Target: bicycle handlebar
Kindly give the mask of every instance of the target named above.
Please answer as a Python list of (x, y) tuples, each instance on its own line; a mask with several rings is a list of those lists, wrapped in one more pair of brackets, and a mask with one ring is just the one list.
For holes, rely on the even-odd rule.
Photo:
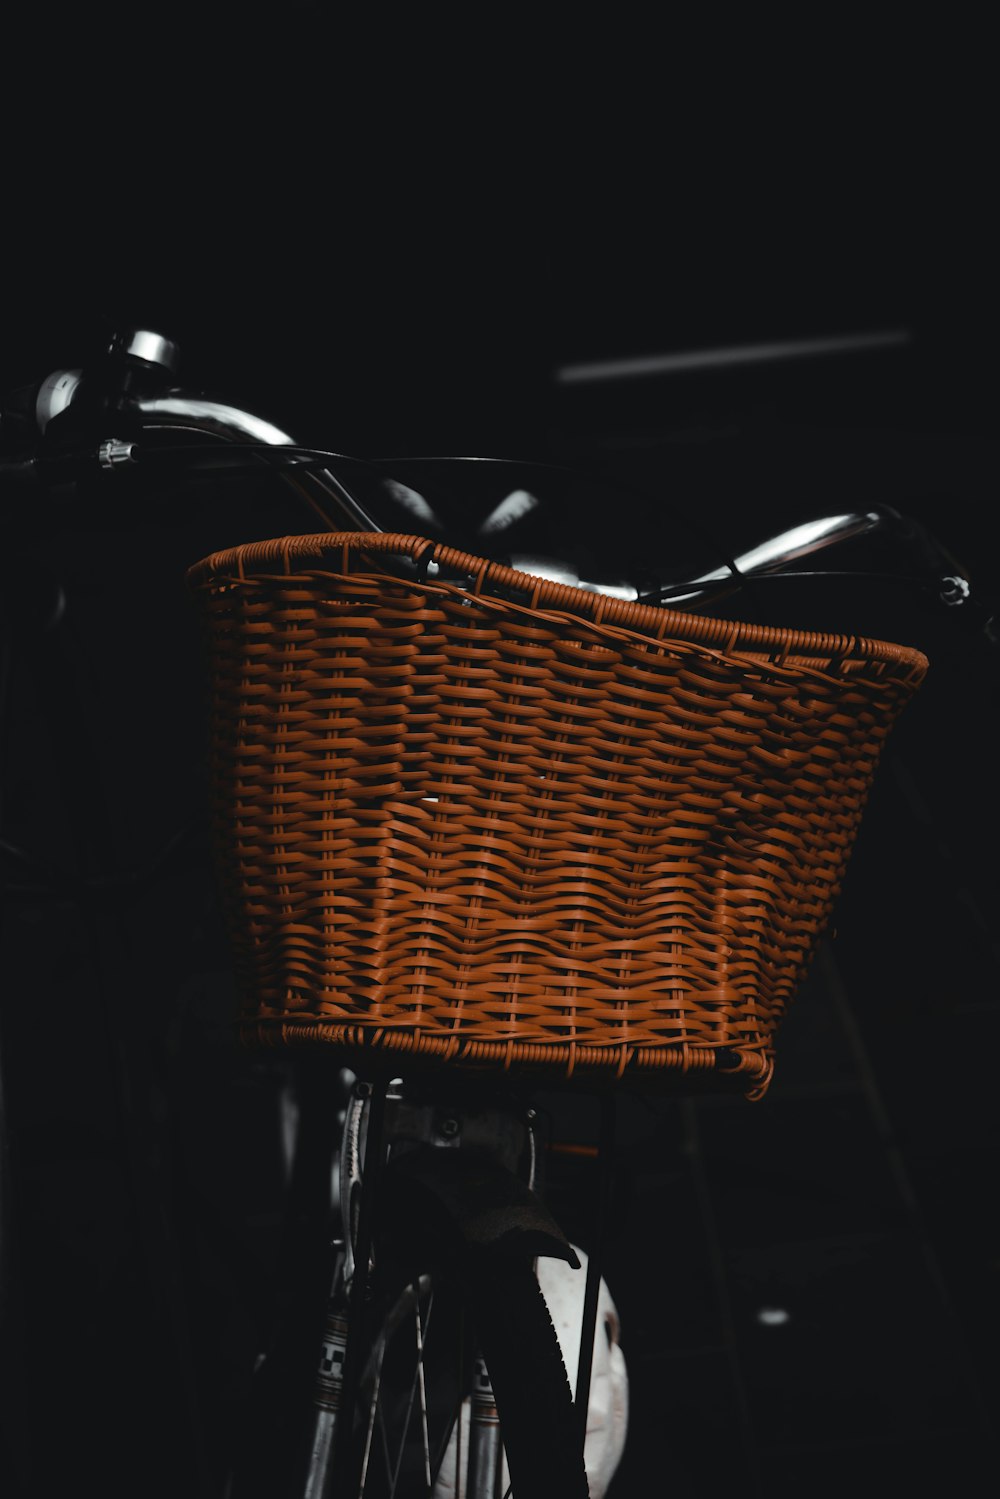
[[(399, 531), (400, 502), (411, 526), (445, 541), (453, 540), (435, 506), (410, 484), (398, 480), (389, 461), (370, 462), (343, 454), (299, 446), (288, 433), (252, 411), (179, 386), (174, 379), (179, 351), (173, 341), (145, 329), (132, 329), (115, 336), (95, 370), (61, 369), (8, 398), (0, 431), (0, 483), (36, 490), (97, 479), (112, 482), (135, 471), (166, 478), (260, 474), (264, 465), (297, 488), (330, 530)], [(873, 577), (869, 569), (804, 571), (793, 564), (841, 549), (860, 538), (884, 537), (907, 569), (891, 578), (930, 592), (944, 605), (962, 608), (993, 647), (998, 643), (995, 609), (981, 600), (968, 573), (923, 524), (885, 504), (869, 509), (815, 517), (772, 535), (719, 565), (690, 573), (651, 575), (648, 558), (628, 578), (583, 578), (567, 557), (512, 552), (499, 559), (520, 570), (626, 600), (691, 609), (706, 605), (743, 584), (808, 577)], [(471, 459), (452, 461), (501, 469), (508, 460)], [(4, 428), (11, 427), (18, 446), (4, 454)], [(177, 442), (184, 434), (210, 442)], [(387, 509), (392, 523), (382, 524)]]

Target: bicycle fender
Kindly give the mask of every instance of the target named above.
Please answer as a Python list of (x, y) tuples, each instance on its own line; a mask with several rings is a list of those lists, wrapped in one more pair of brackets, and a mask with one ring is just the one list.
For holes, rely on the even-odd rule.
[(575, 1251), (538, 1195), (523, 1181), (495, 1159), (475, 1151), (420, 1145), (393, 1158), (386, 1166), (381, 1189), (397, 1221), (402, 1212), (408, 1236), (413, 1230), (427, 1242), (435, 1239), (438, 1249), (483, 1250), (521, 1258), (551, 1257), (564, 1260), (575, 1269), (581, 1266)]

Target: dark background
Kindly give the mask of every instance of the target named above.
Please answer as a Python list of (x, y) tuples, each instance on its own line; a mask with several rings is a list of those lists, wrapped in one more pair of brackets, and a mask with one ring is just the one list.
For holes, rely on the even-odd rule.
[[(503, 121), (544, 114), (546, 67), (508, 74), (489, 129), (472, 129), (464, 91), (433, 132), (410, 134), (427, 96), (404, 68), (378, 94), (328, 89), (329, 111), (288, 119), (295, 91), (243, 85), (240, 114), (206, 152), (123, 154), (119, 127), (86, 154), (59, 132), (70, 212), (52, 215), (51, 157), (39, 151), (0, 305), (3, 390), (88, 361), (114, 324), (150, 324), (180, 341), (182, 381), (258, 411), (304, 442), (364, 456), (453, 453), (544, 458), (626, 478), (644, 493), (660, 550), (693, 515), (723, 547), (799, 515), (884, 501), (927, 520), (987, 592), (997, 586), (997, 300), (989, 207), (990, 112), (980, 104), (975, 38), (953, 36), (914, 57), (904, 44), (854, 49), (861, 66), (817, 79), (804, 44), (773, 120), (740, 72), (734, 38), (710, 93), (678, 86), (686, 64), (677, 45), (651, 96), (632, 47), (618, 71), (654, 108), (610, 113), (606, 69), (576, 75), (556, 127), (516, 145)], [(3, 1492), (45, 1497), (87, 1480), (105, 1492), (221, 1499), (232, 1450), (245, 1440), (250, 1369), (289, 1285), (309, 1274), (308, 1248), (282, 1227), (285, 1186), (275, 1123), (285, 1071), (232, 1054), (227, 961), (203, 842), (197, 647), (182, 570), (214, 547), (252, 539), (236, 497), (140, 512), (5, 501), (6, 557), (15, 559), (1, 835), (36, 861), (4, 911), (0, 1052), (5, 1110)], [(608, 1276), (619, 1301), (633, 1386), (633, 1433), (614, 1499), (643, 1492), (657, 1472), (676, 1494), (863, 1492), (929, 1475), (969, 1493), (995, 1411), (997, 1106), (995, 666), (985, 649), (910, 602), (845, 589), (822, 605), (847, 630), (877, 617), (888, 635), (928, 649), (933, 672), (899, 729), (862, 834), (832, 939), (789, 1023), (773, 1090), (761, 1105), (624, 1103)], [(880, 332), (906, 335), (883, 349), (568, 388), (555, 373), (568, 363)], [(590, 1182), (568, 1170), (550, 1184), (559, 1214), (586, 1244)], [(40, 633), (53, 577), (66, 589), (68, 612), (55, 636)], [(313, 8), (295, 8), (279, 40), (301, 48)], [(566, 1134), (594, 1138), (589, 1112), (560, 1104)], [(768, 1331), (754, 1317), (765, 1304), (792, 1310), (788, 1325)], [(465, 79), (474, 94), (482, 50), (464, 49)], [(287, 528), (281, 508), (252, 518), (272, 535)], [(634, 517), (606, 518), (618, 541)]]

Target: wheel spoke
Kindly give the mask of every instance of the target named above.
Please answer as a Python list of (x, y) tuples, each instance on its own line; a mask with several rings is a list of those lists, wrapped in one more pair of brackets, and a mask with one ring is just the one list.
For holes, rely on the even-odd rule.
[[(424, 1368), (424, 1330), (421, 1323), (420, 1302), (417, 1296), (415, 1308), (415, 1325), (417, 1356), (417, 1373), (419, 1381), (420, 1410), (421, 1416), (424, 1465), (428, 1494), (430, 1494), (432, 1486), (430, 1448)], [(428, 1309), (427, 1321), (429, 1325), (433, 1295), (432, 1291)]]
[[(361, 1471), (361, 1488), (368, 1481), (376, 1423), (389, 1499), (395, 1495), (402, 1479), (408, 1438), (416, 1406), (420, 1407), (421, 1441), (423, 1448), (423, 1475), (428, 1495), (432, 1494), (434, 1477), (430, 1455), (430, 1425), (424, 1369), (426, 1365), (427, 1338), (435, 1304), (432, 1285), (426, 1306), (421, 1307), (420, 1281), (409, 1284), (397, 1305), (397, 1312), (382, 1331), (373, 1373)], [(410, 1314), (414, 1320), (414, 1368), (406, 1396), (405, 1412), (393, 1401), (393, 1391), (385, 1378), (385, 1354), (395, 1331), (403, 1332), (403, 1323)], [(400, 1412), (395, 1418), (393, 1408)]]
[[(366, 1432), (361, 1474), (361, 1490), (362, 1494), (366, 1483), (374, 1424), (379, 1408), (379, 1397), (381, 1381), (382, 1364), (387, 1340), (383, 1338), (380, 1343), (374, 1378), (373, 1391)], [(383, 1424), (383, 1445), (388, 1463), (388, 1452)]]
[(382, 1441), (382, 1449), (385, 1472), (387, 1482), (392, 1483), (393, 1466), (389, 1443), (389, 1435), (387, 1430), (382, 1406), (378, 1406), (378, 1425)]

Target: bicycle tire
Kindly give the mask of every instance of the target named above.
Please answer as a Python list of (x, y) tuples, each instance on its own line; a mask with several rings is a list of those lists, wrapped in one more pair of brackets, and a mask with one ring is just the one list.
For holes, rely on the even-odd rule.
[(465, 1277), (478, 1337), (495, 1395), (503, 1443), (512, 1480), (514, 1499), (587, 1499), (589, 1492), (581, 1437), (573, 1398), (554, 1325), (532, 1265), (522, 1261), (494, 1256), (476, 1263)]

